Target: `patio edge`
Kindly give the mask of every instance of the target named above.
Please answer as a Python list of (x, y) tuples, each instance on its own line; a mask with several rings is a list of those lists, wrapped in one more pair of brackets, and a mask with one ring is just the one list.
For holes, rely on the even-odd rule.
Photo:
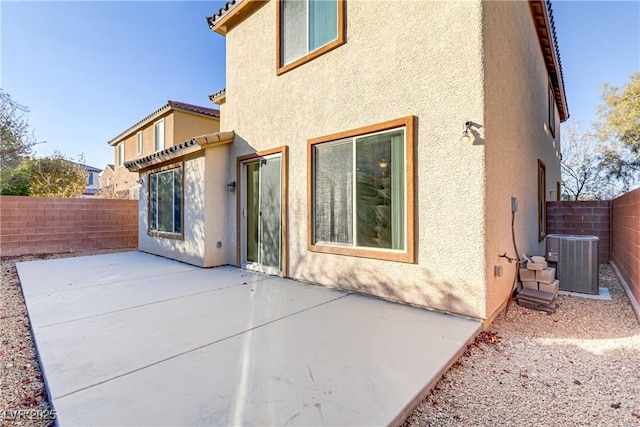
[(472, 343), (479, 334), (484, 330), (483, 323), (475, 320), (479, 324), (470, 337), (460, 348), (443, 366), (433, 378), (414, 398), (409, 401), (409, 402), (388, 425), (395, 427), (401, 426), (409, 415), (410, 415), (418, 404), (424, 400), (436, 384), (451, 367), (462, 355), (466, 350), (468, 345)]
[(42, 377), (42, 381), (44, 385), (44, 389), (50, 408), (57, 415), (53, 421), (53, 425), (56, 427), (60, 427), (58, 420), (56, 408), (53, 403), (53, 399), (43, 362), (41, 358), (41, 353), (38, 342), (36, 339), (34, 326), (31, 320), (31, 316), (29, 310), (29, 306), (27, 303), (27, 297), (24, 291), (24, 289), (18, 266), (23, 261), (14, 264), (20, 285), (20, 291), (22, 295), (30, 331), (33, 344), (36, 355), (36, 359), (38, 363)]

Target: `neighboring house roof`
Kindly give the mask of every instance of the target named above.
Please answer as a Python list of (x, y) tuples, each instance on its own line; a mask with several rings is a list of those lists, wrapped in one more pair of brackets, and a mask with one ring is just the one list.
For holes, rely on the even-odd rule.
[(210, 99), (212, 103), (220, 105), (224, 103), (226, 99), (226, 88), (208, 96), (210, 97), (208, 98)]
[(182, 102), (169, 100), (167, 104), (142, 119), (112, 139), (108, 141), (108, 144), (113, 146), (132, 133), (136, 131), (141, 127), (153, 121), (168, 112), (174, 110), (192, 113), (219, 119), (220, 113), (218, 109), (199, 106)]
[(112, 164), (107, 164), (106, 166), (113, 171), (115, 171), (114, 165)]
[(231, 132), (219, 132), (195, 137), (180, 144), (168, 148), (145, 157), (125, 162), (124, 165), (129, 171), (136, 172), (183, 156), (212, 146), (234, 142), (233, 141), (235, 134), (232, 130)]
[(169, 100), (168, 103), (169, 106), (173, 107), (173, 109), (186, 111), (193, 112), (213, 117), (218, 118), (220, 117), (220, 113), (218, 109), (211, 108), (199, 106), (182, 102)]
[(78, 162), (69, 161), (69, 163), (70, 163), (81, 166), (83, 169), (89, 172), (102, 172), (102, 169), (101, 169), (84, 164), (76, 163)]

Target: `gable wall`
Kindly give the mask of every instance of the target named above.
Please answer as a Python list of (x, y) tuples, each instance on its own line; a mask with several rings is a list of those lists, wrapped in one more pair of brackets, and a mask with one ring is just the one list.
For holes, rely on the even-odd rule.
[[(490, 315), (496, 312), (509, 296), (515, 272), (515, 263), (509, 263), (498, 255), (505, 253), (512, 257), (516, 256), (511, 237), (511, 196), (518, 197), (519, 207), (516, 216), (516, 239), (520, 257), (524, 253), (531, 255), (544, 255), (544, 241), (538, 242), (537, 177), (537, 159), (541, 159), (546, 165), (546, 200), (556, 200), (556, 182), (560, 180), (560, 122), (556, 113), (556, 131), (555, 138), (551, 136), (548, 126), (548, 75), (527, 2), (483, 2), (484, 58), (485, 82), (485, 141), (487, 178), (486, 192), (487, 242), (486, 254), (487, 272), (487, 311)], [(493, 265), (503, 265), (504, 272), (502, 277), (493, 277)]]
[(220, 129), (220, 121), (215, 118), (186, 113), (181, 111), (175, 111), (173, 114), (174, 127), (173, 134), (173, 145), (176, 145), (191, 139), (196, 136), (218, 132)]
[[(485, 318), (485, 294), (484, 147), (481, 143), (461, 144), (462, 124), (467, 120), (483, 121), (483, 76), (481, 52), (481, 2), (348, 1), (346, 15), (346, 44), (281, 76), (276, 76), (276, 2), (269, 2), (227, 34), (227, 101), (225, 105), (223, 129), (235, 131), (237, 136), (231, 147), (228, 175), (235, 176), (235, 158), (240, 155), (284, 145), (289, 146), (289, 275), (295, 278), (480, 318)], [(417, 264), (411, 264), (307, 252), (307, 139), (374, 124), (409, 115), (417, 115), (416, 163), (416, 218)], [(235, 207), (233, 203), (228, 206), (229, 227), (227, 260), (236, 264)]]

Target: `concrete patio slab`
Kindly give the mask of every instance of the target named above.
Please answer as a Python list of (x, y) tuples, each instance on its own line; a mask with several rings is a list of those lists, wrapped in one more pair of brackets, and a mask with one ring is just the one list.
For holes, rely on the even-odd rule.
[[(134, 251), (85, 257), (80, 264), (77, 258), (64, 258), (52, 260), (44, 260), (32, 261), (22, 264), (29, 264), (30, 268), (24, 268), (20, 276), (22, 280), (32, 284), (22, 292), (29, 294), (48, 292), (49, 293), (60, 290), (104, 284), (111, 284), (148, 277), (150, 269), (157, 276), (178, 273), (198, 269), (198, 267), (178, 262), (174, 263), (167, 263), (165, 259), (159, 257), (149, 258), (148, 254)], [(47, 276), (43, 277), (43, 269), (38, 267), (45, 264)]]
[[(251, 284), (258, 280), (266, 280), (268, 277), (246, 271), (240, 272), (236, 269), (222, 267), (216, 270), (216, 280), (212, 280), (211, 272), (206, 269), (185, 270), (173, 278), (176, 273), (165, 273), (162, 268), (159, 275), (153, 274), (141, 279), (135, 279), (83, 286), (69, 287), (47, 292), (33, 293), (29, 295), (31, 321), (35, 327), (47, 326), (132, 308), (192, 295), (197, 295), (244, 284)], [(47, 281), (44, 276), (37, 280)], [(162, 276), (164, 280), (158, 280), (158, 276)], [(38, 277), (33, 272), (33, 278)], [(35, 270), (40, 266), (33, 266)], [(85, 303), (92, 300), (91, 304)]]
[(46, 380), (61, 425), (384, 425), (396, 422), (482, 328), (480, 323), (395, 303), (229, 267), (202, 269), (146, 254), (130, 253), (30, 262), (17, 264), (30, 317), (37, 319), (32, 325)]

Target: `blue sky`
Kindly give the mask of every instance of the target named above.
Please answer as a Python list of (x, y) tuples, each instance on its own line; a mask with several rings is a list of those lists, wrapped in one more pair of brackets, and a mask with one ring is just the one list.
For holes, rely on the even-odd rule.
[[(82, 152), (88, 164), (101, 168), (114, 161), (113, 150), (106, 142), (134, 123), (162, 106), (170, 99), (211, 107), (207, 95), (225, 87), (225, 39), (209, 29), (204, 18), (223, 6), (224, 1), (168, 2), (54, 2), (24, 2), (0, 1), (0, 86), (17, 101), (30, 108), (29, 121), (38, 139), (48, 142), (37, 146), (38, 155), (47, 155), (56, 150), (75, 158)], [(640, 1), (614, 2), (554, 1), (553, 5), (571, 118), (588, 123), (593, 120), (599, 103), (598, 90), (602, 82), (607, 81), (614, 85), (623, 85), (632, 73), (640, 71)]]
[(211, 15), (223, 5), (223, 1), (173, 2), (2, 2), (0, 6), (1, 20), (1, 86), (18, 102), (30, 108), (29, 121), (38, 138), (48, 142), (37, 146), (38, 155), (46, 155), (58, 150), (74, 158), (83, 153), (88, 164), (102, 169), (106, 163), (115, 163), (113, 150), (106, 142), (136, 122), (164, 105), (169, 99), (212, 107), (207, 95), (223, 88), (225, 84), (225, 39), (208, 28), (205, 17)]
[(598, 96), (601, 84), (606, 81), (615, 86), (621, 86), (628, 82), (632, 73), (640, 71), (640, 1), (553, 1), (552, 6), (554, 14), (569, 108), (571, 119), (583, 122), (587, 124), (596, 118), (597, 106), (602, 102)]

